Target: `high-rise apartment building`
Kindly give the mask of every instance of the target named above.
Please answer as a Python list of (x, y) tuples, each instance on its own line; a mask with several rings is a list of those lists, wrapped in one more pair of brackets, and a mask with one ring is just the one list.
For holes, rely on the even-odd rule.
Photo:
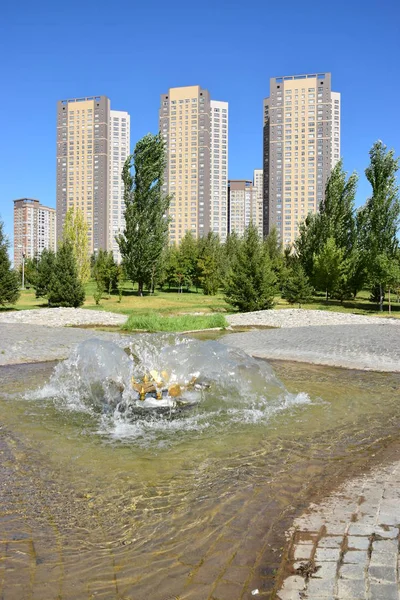
[(172, 196), (169, 212), (171, 220), (169, 233), (170, 243), (179, 243), (187, 230), (192, 231), (195, 237), (203, 236), (212, 231), (220, 235), (221, 239), (226, 239), (228, 214), (227, 203), (228, 126), (228, 103), (211, 100), (208, 91), (198, 86), (170, 88), (168, 93), (161, 96), (161, 105), (159, 114), (160, 130), (166, 145), (167, 162), (163, 192)]
[(110, 110), (110, 127), (109, 176), (109, 245), (108, 249), (113, 251), (114, 257), (118, 262), (122, 261), (118, 245), (116, 241), (116, 236), (124, 231), (125, 225), (124, 213), (125, 209), (124, 200), (124, 186), (121, 175), (124, 164), (130, 153), (130, 116), (127, 112)]
[(22, 258), (32, 258), (39, 257), (44, 249), (56, 250), (56, 213), (55, 209), (41, 205), (38, 199), (23, 198), (14, 200), (14, 267), (17, 268), (22, 264)]
[(270, 97), (264, 100), (264, 204), (263, 209), (264, 235), (268, 234), (272, 227), (276, 227), (280, 238), (285, 245), (293, 242), (297, 236), (300, 222), (304, 220), (309, 212), (316, 212), (324, 196), (325, 185), (331, 170), (340, 158), (340, 94), (331, 90), (331, 73), (318, 73), (295, 76), (278, 77), (270, 79)]
[(229, 228), (229, 233), (236, 233), (239, 237), (243, 236), (245, 230), (252, 221), (257, 227), (257, 191), (251, 180), (229, 180), (228, 185)]
[(262, 239), (263, 235), (263, 169), (255, 169), (253, 173), (253, 185), (256, 190), (256, 216), (255, 223), (257, 227), (259, 235)]
[(89, 251), (93, 253), (101, 249), (116, 250), (114, 235), (123, 225), (123, 210), (121, 178), (122, 165), (129, 153), (130, 122), (128, 113), (110, 110), (110, 101), (105, 95), (59, 101), (57, 107), (57, 237), (61, 239), (66, 212), (71, 207), (82, 209), (88, 224)]
[(228, 190), (228, 102), (210, 100), (210, 107), (211, 142), (210, 151), (210, 230), (219, 235), (221, 242), (225, 242), (228, 229), (228, 200), (227, 196)]

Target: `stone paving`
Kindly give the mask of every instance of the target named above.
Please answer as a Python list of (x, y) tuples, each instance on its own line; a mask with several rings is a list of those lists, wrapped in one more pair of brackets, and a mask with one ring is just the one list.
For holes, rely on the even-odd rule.
[(93, 337), (119, 342), (127, 338), (119, 334), (78, 328), (46, 327), (39, 325), (21, 323), (15, 324), (0, 323), (0, 365), (15, 364), (55, 360), (66, 359), (76, 344)]
[(288, 534), (288, 554), (284, 565), (286, 573), (293, 573), (286, 577), (276, 597), (282, 600), (389, 600), (400, 600), (399, 576), (400, 490), (400, 461), (376, 470), (367, 476), (348, 482), (319, 505), (310, 505), (307, 512), (295, 520)]
[(397, 324), (393, 326), (389, 321), (383, 320), (378, 324), (334, 325), (299, 327), (280, 329), (256, 330), (243, 333), (231, 334), (221, 339), (224, 343), (238, 347), (251, 355), (259, 358), (284, 360), (357, 369), (394, 372), (400, 372), (400, 329)]

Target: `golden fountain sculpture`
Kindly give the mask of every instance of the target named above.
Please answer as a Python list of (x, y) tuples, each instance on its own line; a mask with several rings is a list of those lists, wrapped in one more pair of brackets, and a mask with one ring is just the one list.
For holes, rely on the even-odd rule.
[(170, 383), (170, 375), (165, 371), (158, 372), (152, 369), (149, 373), (145, 373), (140, 381), (132, 377), (131, 381), (132, 388), (138, 392), (138, 397), (142, 402), (148, 398), (151, 398), (161, 400), (166, 397), (179, 398), (185, 390), (196, 389), (204, 389), (210, 386), (202, 383), (197, 383), (197, 377), (195, 376), (190, 380), (188, 384)]

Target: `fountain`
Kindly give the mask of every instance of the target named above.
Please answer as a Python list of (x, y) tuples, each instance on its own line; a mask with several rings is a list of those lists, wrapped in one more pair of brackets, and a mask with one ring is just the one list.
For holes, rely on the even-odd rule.
[(292, 405), (308, 403), (307, 394), (290, 395), (267, 363), (255, 360), (243, 352), (214, 341), (203, 341), (167, 334), (144, 334), (138, 336), (126, 347), (94, 338), (79, 344), (68, 359), (57, 365), (48, 383), (41, 389), (28, 396), (32, 398), (52, 398), (59, 408), (87, 412), (99, 418), (100, 432), (118, 436), (124, 430), (124, 436), (140, 439), (146, 444), (146, 430), (151, 430), (151, 439), (154, 444), (154, 430), (159, 432), (158, 440), (165, 444), (169, 431), (201, 431), (207, 428), (225, 429), (239, 423), (266, 422), (277, 412)]

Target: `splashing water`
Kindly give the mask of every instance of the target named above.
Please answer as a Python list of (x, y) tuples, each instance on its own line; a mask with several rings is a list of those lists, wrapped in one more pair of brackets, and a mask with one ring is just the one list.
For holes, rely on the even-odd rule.
[[(215, 341), (200, 341), (168, 334), (144, 334), (138, 336), (124, 349), (113, 343), (93, 338), (78, 345), (68, 359), (57, 365), (49, 382), (40, 390), (28, 396), (35, 399), (52, 399), (58, 408), (65, 410), (82, 411), (90, 414), (97, 419), (99, 433), (113, 437), (139, 440), (146, 444), (156, 442), (160, 445), (169, 443), (171, 436), (200, 433), (207, 429), (222, 431), (239, 424), (251, 424), (267, 422), (275, 414), (292, 406), (310, 402), (307, 394), (290, 395), (266, 362), (256, 360), (238, 349), (228, 347)], [(132, 377), (139, 380), (152, 370), (159, 372), (166, 371), (169, 377), (169, 383), (182, 385), (184, 391), (182, 401), (177, 404), (174, 398), (168, 398), (141, 401), (131, 383)], [(194, 378), (204, 385), (186, 388)]]

